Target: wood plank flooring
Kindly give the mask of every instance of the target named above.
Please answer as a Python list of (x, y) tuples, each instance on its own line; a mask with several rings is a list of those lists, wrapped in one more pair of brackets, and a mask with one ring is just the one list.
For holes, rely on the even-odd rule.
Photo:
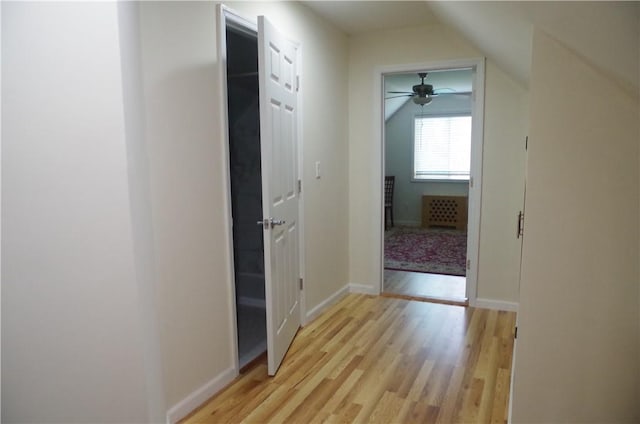
[(462, 303), (466, 303), (466, 277), (403, 271), (384, 269), (384, 292), (387, 293), (418, 298), (424, 298), (436, 300), (452, 301)]
[(318, 423), (322, 422), (431, 423), (505, 423), (507, 416), (515, 313), (503, 312), (366, 295), (350, 294), (309, 325), (300, 330), (275, 377), (268, 377), (265, 363), (258, 364), (184, 420), (185, 423)]

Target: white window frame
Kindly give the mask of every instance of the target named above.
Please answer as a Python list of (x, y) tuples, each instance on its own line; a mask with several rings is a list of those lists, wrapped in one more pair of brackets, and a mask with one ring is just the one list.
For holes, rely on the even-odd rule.
[[(417, 119), (426, 118), (424, 119), (433, 118), (460, 117), (469, 117), (471, 120), (472, 135), (473, 133), (473, 115), (470, 110), (469, 112), (436, 113), (432, 114), (424, 114), (416, 113), (412, 121), (412, 174), (411, 181), (418, 183), (431, 183), (435, 182), (454, 183), (464, 183), (468, 185), (471, 174), (471, 165), (470, 163), (469, 176), (460, 178), (450, 178), (446, 177), (436, 178), (416, 178), (415, 160), (416, 148), (416, 140), (415, 136)], [(471, 138), (470, 143), (470, 149), (473, 141)]]

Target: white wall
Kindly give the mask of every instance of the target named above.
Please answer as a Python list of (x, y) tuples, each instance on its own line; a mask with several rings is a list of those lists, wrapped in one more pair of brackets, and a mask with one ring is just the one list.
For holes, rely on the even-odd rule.
[(144, 354), (145, 335), (142, 327), (135, 269), (128, 185), (117, 10), (116, 3), (2, 3), (2, 83), (2, 181), (2, 422), (144, 422), (149, 420)]
[(133, 252), (135, 257), (136, 277), (138, 283), (140, 312), (143, 334), (145, 367), (147, 378), (149, 420), (156, 422), (165, 421), (167, 406), (165, 401), (164, 384), (162, 365), (162, 351), (160, 343), (158, 324), (157, 269), (154, 248), (154, 241), (147, 142), (145, 135), (145, 119), (141, 64), (140, 21), (138, 4), (133, 2), (118, 2), (118, 9), (120, 53), (121, 57), (123, 101), (125, 132), (127, 149), (129, 193), (132, 223)]
[[(143, 2), (139, 4), (76, 3), (66, 4), (3, 3), (2, 21), (3, 52), (2, 263), (3, 421), (147, 422), (163, 420), (168, 408), (175, 417), (234, 377), (233, 303), (229, 264), (230, 252), (221, 115), (221, 107), (215, 2)], [(345, 36), (297, 3), (237, 3), (250, 18), (263, 11), (284, 32), (302, 43), (305, 223), (305, 299), (308, 311), (319, 306), (348, 283), (348, 205), (347, 84), (348, 48)], [(322, 178), (314, 179), (314, 162), (321, 161)]]
[(429, 105), (422, 107), (409, 100), (393, 115), (385, 123), (385, 175), (395, 175), (394, 200), (394, 222), (398, 225), (421, 225), (422, 207), (422, 195), (468, 196), (468, 182), (445, 182), (413, 181), (414, 120), (416, 116), (421, 115), (427, 116), (448, 113), (471, 113), (470, 99), (465, 97), (449, 96), (442, 96), (433, 100)]
[[(234, 338), (230, 273), (229, 227), (221, 113), (222, 98), (219, 93), (216, 4), (212, 2), (149, 2), (140, 4), (141, 44), (147, 148), (149, 161), (155, 259), (157, 264), (159, 321), (167, 404), (171, 408), (177, 406), (200, 389), (205, 393), (229, 373), (234, 363), (232, 347)], [(345, 36), (320, 20), (305, 7), (293, 2), (261, 3), (227, 3), (251, 20), (262, 12), (285, 34), (301, 42), (303, 55), (303, 185), (305, 232), (305, 298), (307, 309), (311, 310), (347, 284), (348, 268), (347, 85), (347, 45)], [(322, 179), (314, 179), (314, 161), (321, 161)]]
[[(381, 191), (381, 147), (373, 143), (374, 135), (379, 129), (373, 121), (377, 111), (373, 111), (374, 69), (378, 66), (385, 66), (480, 57), (481, 53), (457, 33), (443, 26), (430, 26), (375, 32), (354, 36), (350, 39), (349, 86), (350, 150), (349, 154), (350, 206), (349, 236), (350, 244), (350, 281), (376, 289), (379, 284), (380, 265)], [(489, 59), (486, 69), (485, 137), (484, 142), (485, 156), (483, 196), (487, 190), (502, 194), (506, 198), (522, 198), (522, 182), (516, 184), (503, 178), (503, 174), (513, 176), (511, 158), (504, 155), (522, 145), (526, 129), (526, 91), (501, 71)], [(510, 251), (518, 248), (515, 232), (515, 220), (503, 220), (502, 216), (516, 216), (519, 209), (510, 203), (487, 205), (483, 197), (480, 230), (480, 262), (478, 266), (477, 298), (511, 302), (518, 302), (518, 260)], [(492, 245), (483, 252), (483, 238), (485, 234), (494, 234), (493, 240), (503, 244)], [(501, 211), (500, 218), (490, 216), (497, 210)], [(496, 155), (487, 157), (488, 153)]]
[(219, 375), (232, 372), (232, 319), (228, 263), (230, 254), (226, 239), (225, 192), (220, 131), (220, 106), (215, 25), (216, 19), (215, 4), (206, 2), (140, 2), (140, 29), (146, 146), (149, 166), (151, 212), (157, 280), (158, 316), (166, 402), (171, 407)]
[(528, 133), (528, 93), (491, 61), (487, 62), (486, 72), (485, 112), (483, 167), (482, 210), (479, 256), (478, 285), (478, 299), (498, 299), (517, 303), (519, 299), (519, 288), (521, 239), (516, 238), (517, 213), (523, 209), (526, 159), (525, 138)]
[[(348, 283), (348, 224), (349, 191), (348, 180), (348, 81), (348, 45), (346, 36), (314, 13), (307, 7), (295, 2), (233, 2), (228, 5), (252, 18), (262, 13), (285, 34), (302, 44), (302, 65), (301, 69), (303, 128), (303, 183), (305, 242), (305, 292), (306, 310), (311, 311)], [(315, 162), (320, 162), (321, 178), (315, 178)]]
[[(506, 2), (469, 2), (443, 1), (430, 3), (430, 8), (439, 19), (459, 31), (496, 61), (500, 66), (525, 85), (529, 83), (531, 64), (531, 36), (534, 26), (546, 32), (566, 45), (590, 63), (629, 89), (637, 91), (640, 68), (640, 53), (637, 48), (639, 28), (640, 3), (625, 1), (610, 1)], [(600, 30), (594, 31), (595, 26)]]
[[(639, 200), (638, 161), (640, 130), (638, 124), (638, 95), (632, 95), (568, 49), (540, 31), (534, 31), (531, 90), (531, 132), (528, 163), (525, 237), (524, 241), (521, 298), (513, 393), (513, 422), (638, 422), (640, 418), (639, 339), (638, 335), (639, 309), (638, 228)], [(593, 99), (593, 87), (606, 94)]]

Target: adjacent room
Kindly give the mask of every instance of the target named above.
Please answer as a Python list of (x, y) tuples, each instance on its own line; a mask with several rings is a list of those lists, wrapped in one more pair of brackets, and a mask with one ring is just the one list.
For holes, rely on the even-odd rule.
[(384, 276), (384, 293), (434, 300), (466, 302), (466, 273), (469, 181), (471, 173), (472, 111), (472, 90), (473, 70), (468, 68), (385, 74), (384, 79), (384, 154), (385, 187)]

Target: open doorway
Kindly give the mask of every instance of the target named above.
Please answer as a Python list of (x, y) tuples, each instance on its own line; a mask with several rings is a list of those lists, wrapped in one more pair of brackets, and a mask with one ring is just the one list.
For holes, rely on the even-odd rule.
[(300, 219), (300, 193), (298, 144), (300, 139), (298, 120), (299, 75), (297, 69), (300, 57), (300, 45), (282, 35), (264, 16), (257, 16), (257, 24), (251, 22), (226, 7), (219, 5), (221, 62), (223, 66), (221, 85), (228, 101), (223, 111), (227, 122), (225, 136), (228, 141), (225, 151), (228, 161), (230, 242), (233, 246), (232, 268), (234, 319), (237, 341), (233, 347), (237, 354), (237, 370), (254, 361), (266, 350), (268, 375), (275, 375), (300, 325), (304, 310), (301, 304), (300, 243), (303, 228)]
[(260, 115), (258, 89), (258, 44), (257, 35), (243, 29), (227, 24), (226, 33), (227, 85), (229, 152), (229, 163), (233, 225), (233, 244), (238, 350), (238, 361), (240, 369), (267, 351), (265, 285), (264, 240), (262, 227), (255, 223), (262, 219), (262, 194), (260, 128)]
[(481, 155), (477, 155), (478, 146), (474, 146), (482, 141), (481, 127), (474, 122), (479, 116), (475, 94), (477, 66), (471, 63), (467, 66), (439, 66), (383, 73), (383, 171), (385, 178), (383, 248), (383, 273), (382, 290), (384, 294), (467, 305), (469, 287), (475, 288), (475, 272), (469, 272), (477, 254), (478, 226), (474, 224), (476, 218), (468, 207), (479, 201), (473, 197), (480, 192), (471, 188), (480, 181), (476, 176), (481, 168)]

